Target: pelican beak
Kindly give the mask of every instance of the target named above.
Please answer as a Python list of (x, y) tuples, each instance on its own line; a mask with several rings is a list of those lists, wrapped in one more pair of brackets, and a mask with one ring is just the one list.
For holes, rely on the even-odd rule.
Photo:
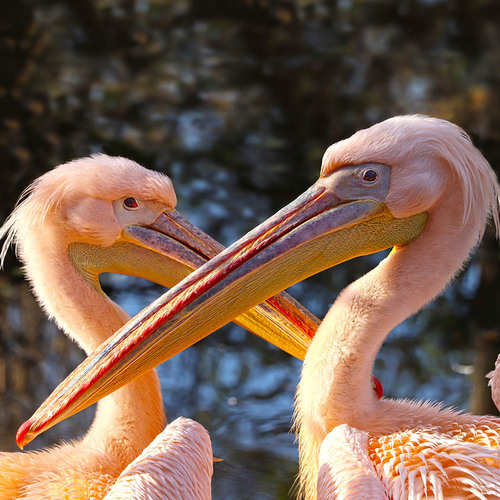
[(417, 237), (424, 228), (427, 216), (423, 213), (404, 218), (394, 218), (383, 202), (376, 199), (348, 199), (337, 194), (320, 180), (300, 197), (232, 245), (154, 302), (106, 341), (75, 370), (52, 394), (18, 432), (18, 443), (25, 444), (54, 424), (92, 404), (201, 339), (250, 308), (281, 290), (316, 273), (351, 258), (407, 243)]
[[(84, 261), (88, 267), (89, 256), (94, 263), (93, 272), (97, 280), (97, 275), (103, 272), (111, 272), (141, 277), (170, 288), (225, 249), (222, 245), (185, 219), (178, 211), (171, 209), (159, 214), (153, 222), (147, 225), (128, 225), (124, 227), (120, 239), (111, 247), (94, 247), (74, 245), (70, 250), (74, 264)], [(286, 293), (281, 293), (236, 318), (234, 322), (299, 359), (303, 359), (311, 340), (319, 324), (319, 320), (299, 303)], [(80, 256), (84, 254), (85, 260)]]
[[(223, 246), (188, 221), (178, 212), (174, 209), (163, 212), (149, 225), (129, 225), (124, 227), (120, 238), (124, 241), (168, 257), (170, 261), (168, 267), (163, 264), (160, 268), (170, 267), (173, 271), (167, 271), (172, 277), (165, 286), (172, 287), (179, 281), (224, 250)], [(129, 271), (137, 274), (143, 271), (139, 263), (134, 261), (129, 267)], [(164, 279), (164, 269), (159, 270), (161, 276), (155, 276), (155, 280)]]

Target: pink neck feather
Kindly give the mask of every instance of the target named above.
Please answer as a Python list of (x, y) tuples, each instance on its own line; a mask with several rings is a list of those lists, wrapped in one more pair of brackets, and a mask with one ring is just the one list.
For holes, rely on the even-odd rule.
[(391, 330), (405, 319), (419, 310), (440, 293), (466, 260), (477, 242), (481, 220), (472, 213), (468, 225), (461, 228), (461, 203), (456, 198), (461, 193), (454, 191), (441, 199), (430, 213), (426, 229), (416, 240), (388, 256), (373, 270), (346, 288), (337, 299), (323, 321), (307, 353), (297, 396), (297, 413), (300, 426), (306, 421), (324, 435), (335, 426), (345, 423), (363, 430), (375, 430), (378, 410), (383, 408), (385, 401), (379, 401), (372, 390), (371, 377), (375, 358), (383, 342)]

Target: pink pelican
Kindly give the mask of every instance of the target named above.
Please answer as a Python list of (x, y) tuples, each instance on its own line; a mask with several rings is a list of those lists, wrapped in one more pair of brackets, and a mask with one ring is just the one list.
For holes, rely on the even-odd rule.
[(391, 330), (438, 295), (461, 268), (479, 242), (491, 214), (499, 227), (498, 204), (499, 186), (494, 172), (463, 130), (445, 120), (415, 115), (388, 119), (331, 146), (325, 153), (319, 180), (300, 197), (180, 283), (114, 335), (67, 379), (20, 429), (19, 442), (27, 442), (43, 430), (108, 393), (169, 357), (168, 346), (188, 335), (192, 343), (265, 298), (298, 281), (347, 259), (393, 247), (393, 251), (377, 267), (346, 288), (338, 297), (322, 323), (307, 353), (297, 394), (296, 421), (299, 439), (301, 492), (308, 498), (377, 499), (500, 499), (500, 418), (467, 414), (434, 403), (378, 398), (372, 389), (372, 369), (377, 352)]
[[(10, 243), (15, 241), (18, 254), (38, 301), (64, 332), (89, 354), (128, 320), (129, 315), (103, 293), (98, 277), (101, 272), (114, 272), (142, 277), (170, 287), (222, 250), (222, 246), (183, 219), (175, 210), (176, 196), (169, 178), (123, 158), (96, 155), (62, 165), (39, 178), (26, 190), (16, 208), (0, 230), (5, 242), (0, 258), (3, 259)], [(123, 487), (149, 492), (147, 498), (164, 498), (165, 493), (174, 498), (209, 498), (212, 461), (210, 440), (206, 431), (197, 423), (183, 419), (174, 422), (147, 448), (164, 426), (165, 416), (158, 378), (155, 370), (150, 370), (99, 404), (95, 420), (89, 432), (80, 440), (39, 452), (0, 454), (0, 495), (1, 499), (18, 498), (102, 498), (121, 473), (113, 498), (136, 498), (129, 495), (120, 496)], [(318, 321), (288, 296), (280, 295), (238, 319), (240, 324), (270, 340), (277, 339), (279, 346), (302, 359)], [(146, 479), (160, 470), (162, 480), (148, 484)], [(155, 485), (161, 494), (152, 495)]]

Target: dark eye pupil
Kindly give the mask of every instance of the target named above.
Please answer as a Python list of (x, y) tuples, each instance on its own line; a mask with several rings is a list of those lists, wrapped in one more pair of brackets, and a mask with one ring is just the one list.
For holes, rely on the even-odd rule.
[(135, 198), (131, 197), (129, 197), (125, 199), (124, 202), (125, 207), (130, 208), (136, 208), (138, 207), (138, 203)]
[(365, 171), (363, 175), (363, 180), (370, 182), (371, 182), (375, 181), (378, 177), (378, 172), (372, 169), (369, 169)]

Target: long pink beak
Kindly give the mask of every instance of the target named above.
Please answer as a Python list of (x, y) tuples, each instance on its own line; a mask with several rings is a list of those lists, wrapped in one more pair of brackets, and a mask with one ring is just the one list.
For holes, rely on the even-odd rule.
[(382, 202), (371, 200), (344, 200), (322, 184), (320, 180), (300, 197), (206, 264), (154, 302), (117, 332), (86, 360), (59, 386), (30, 419), (19, 430), (17, 443), (25, 444), (49, 427), (104, 397), (212, 332), (240, 314), (281, 290), (316, 273), (353, 257), (374, 252), (410, 241), (422, 232), (426, 219), (425, 213), (398, 220), (393, 217)]

